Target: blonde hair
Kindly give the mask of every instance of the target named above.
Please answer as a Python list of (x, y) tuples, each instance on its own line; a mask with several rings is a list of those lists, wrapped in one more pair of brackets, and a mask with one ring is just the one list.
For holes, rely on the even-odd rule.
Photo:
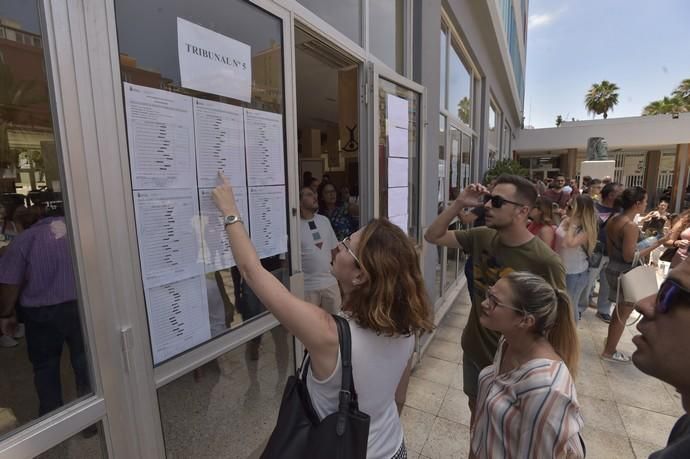
[(579, 350), (578, 337), (569, 295), (565, 291), (554, 288), (541, 277), (528, 272), (512, 272), (504, 277), (509, 283), (515, 303), (514, 305), (535, 318), (534, 331), (538, 334), (545, 336), (557, 354), (561, 357), (568, 368), (574, 379), (576, 375), (579, 358)]
[(590, 256), (593, 252), (597, 241), (599, 227), (598, 222), (598, 218), (596, 214), (592, 198), (586, 195), (578, 195), (571, 200), (572, 212), (572, 218), (576, 220), (583, 231), (587, 236), (587, 241), (584, 248), (586, 253)]
[(419, 256), (412, 241), (399, 227), (384, 219), (373, 219), (363, 230), (356, 252), (366, 280), (361, 286), (350, 293), (343, 307), (361, 327), (386, 335), (411, 335), (418, 331), (431, 331), (434, 327), (432, 320), (432, 308), (421, 273)]

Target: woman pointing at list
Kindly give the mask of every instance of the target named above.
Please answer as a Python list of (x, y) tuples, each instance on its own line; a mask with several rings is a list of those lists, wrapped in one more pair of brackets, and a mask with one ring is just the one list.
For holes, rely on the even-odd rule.
[[(351, 331), (353, 376), (360, 410), (371, 417), (366, 457), (385, 459), (405, 457), (403, 433), (395, 401), (395, 392), (413, 350), (415, 332), (432, 330), (431, 308), (419, 268), (419, 259), (413, 243), (400, 229), (386, 220), (373, 221), (340, 242), (332, 263), (332, 270), (343, 293), (343, 316), (348, 320)], [(285, 327), (303, 343), (309, 352), (311, 360), (307, 382), (310, 397), (320, 420), (337, 411), (340, 384), (339, 341), (335, 320), (326, 311), (291, 294), (276, 278), (263, 268), (240, 217), (231, 185), (223, 174), (218, 172), (222, 184), (214, 189), (213, 197), (223, 216), (233, 255), (242, 276), (263, 303)]]

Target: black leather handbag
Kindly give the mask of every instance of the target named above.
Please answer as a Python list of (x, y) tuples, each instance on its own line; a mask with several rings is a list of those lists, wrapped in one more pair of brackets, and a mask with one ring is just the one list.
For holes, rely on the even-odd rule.
[(275, 428), (260, 459), (366, 459), (370, 417), (359, 410), (352, 374), (351, 347), (351, 338), (349, 324), (343, 317), (333, 315), (338, 329), (341, 356), (342, 378), (338, 410), (320, 421), (313, 407), (307, 388), (307, 373), (309, 365), (309, 355), (305, 356), (302, 366), (297, 375), (290, 376), (284, 392)]

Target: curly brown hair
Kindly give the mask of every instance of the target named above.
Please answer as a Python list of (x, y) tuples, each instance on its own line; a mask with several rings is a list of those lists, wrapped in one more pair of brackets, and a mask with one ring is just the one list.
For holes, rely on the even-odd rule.
[(432, 309), (420, 269), (420, 258), (412, 241), (400, 228), (385, 219), (374, 219), (364, 228), (356, 251), (367, 280), (357, 289), (350, 294), (342, 308), (362, 327), (386, 335), (411, 335), (418, 331), (431, 331), (434, 327), (431, 317)]

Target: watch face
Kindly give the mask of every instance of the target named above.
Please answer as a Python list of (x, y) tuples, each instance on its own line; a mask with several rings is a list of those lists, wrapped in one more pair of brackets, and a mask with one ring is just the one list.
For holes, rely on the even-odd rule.
[(241, 219), (237, 216), (235, 215), (225, 216), (224, 222), (226, 225), (234, 223), (240, 220)]

